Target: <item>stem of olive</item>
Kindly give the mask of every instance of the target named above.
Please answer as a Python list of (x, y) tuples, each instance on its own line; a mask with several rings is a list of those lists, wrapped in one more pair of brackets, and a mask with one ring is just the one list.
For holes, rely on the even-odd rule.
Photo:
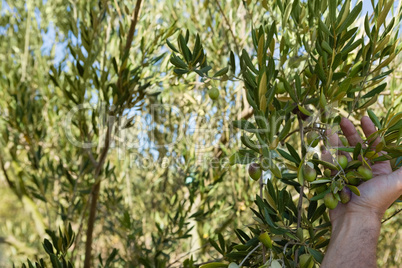
[[(297, 225), (297, 229), (299, 229), (301, 225), (301, 216), (303, 199), (304, 185), (301, 185), (299, 194), (298, 209)], [(299, 115), (298, 117), (299, 127), (301, 142), (301, 148), (302, 160), (304, 157), (304, 149), (303, 151), (304, 145), (304, 135), (303, 122)], [(298, 260), (298, 251), (296, 251), (295, 254), (295, 267), (297, 266)]]
[[(263, 177), (264, 171), (261, 171), (261, 174), (259, 182), (260, 186), (260, 196), (263, 200), (263, 185), (264, 185), (263, 181)], [(266, 250), (265, 246), (261, 244), (262, 246), (262, 252), (263, 262), (265, 265), (266, 259)]]

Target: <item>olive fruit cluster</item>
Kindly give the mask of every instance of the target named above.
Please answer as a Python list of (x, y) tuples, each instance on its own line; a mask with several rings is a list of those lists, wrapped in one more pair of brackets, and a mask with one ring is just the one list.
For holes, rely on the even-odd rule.
[[(324, 203), (326, 207), (330, 209), (334, 209), (336, 208), (338, 204), (338, 200), (336, 196), (331, 191), (324, 196)], [(352, 194), (351, 190), (347, 187), (343, 187), (341, 191), (338, 194), (341, 203), (345, 204), (349, 202), (351, 200)]]
[[(307, 165), (303, 165), (303, 176), (304, 180), (314, 184), (313, 188), (314, 188), (317, 194), (321, 194), (325, 205), (330, 209), (335, 209), (339, 202), (345, 204), (351, 200), (352, 195), (352, 191), (358, 194), (358, 189), (354, 186), (358, 186), (362, 182), (370, 180), (373, 176), (373, 174), (370, 167), (369, 167), (361, 161), (357, 160), (348, 161), (348, 158), (344, 155), (339, 155), (336, 159), (337, 164), (335, 165), (321, 161), (319, 163), (324, 166), (324, 170), (321, 176), (317, 176), (317, 170)], [(318, 181), (325, 180), (322, 184)], [(332, 166), (332, 170), (328, 168)], [(330, 181), (331, 185), (327, 185)]]

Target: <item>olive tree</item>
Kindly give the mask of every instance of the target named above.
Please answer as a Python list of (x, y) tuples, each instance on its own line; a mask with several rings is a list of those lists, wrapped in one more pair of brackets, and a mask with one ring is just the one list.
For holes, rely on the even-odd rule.
[[(391, 160), (393, 170), (400, 167), (401, 145), (401, 114), (395, 105), (384, 114), (378, 115), (369, 108), (379, 100), (383, 101), (380, 95), (387, 87), (386, 79), (394, 70), (388, 67), (400, 51), (398, 35), (400, 12), (400, 5), (394, 10), (394, 1), (372, 2), (373, 13), (360, 16), (363, 3), (358, 1), (354, 7), (350, 1), (261, 1), (260, 6), (269, 14), (253, 23), (249, 38), (254, 46), (249, 50), (244, 49), (239, 53), (230, 52), (227, 65), (218, 71), (210, 72), (215, 66), (211, 66), (198, 35), (194, 37), (192, 46), (188, 34), (179, 34), (176, 44), (168, 40), (172, 53), (170, 60), (177, 75), (182, 78), (195, 72), (199, 80), (207, 85), (217, 79), (238, 81), (244, 85), (244, 95), (253, 112), (253, 118), (233, 119), (232, 126), (241, 130), (242, 147), (230, 157), (230, 164), (250, 164), (249, 173), (252, 179), (259, 181), (260, 190), (256, 193), (255, 206), (250, 208), (254, 215), (254, 224), (250, 223), (248, 234), (240, 229), (234, 230), (239, 240), (232, 242), (221, 239), (213, 245), (223, 256), (222, 261), (208, 263), (201, 267), (240, 267), (246, 265), (253, 267), (265, 266), (308, 267), (321, 263), (324, 255), (323, 249), (329, 244), (330, 224), (327, 208), (334, 209), (339, 202), (347, 203), (352, 193), (360, 197), (359, 185), (373, 177), (370, 166), (377, 161)], [(338, 131), (341, 117), (361, 118), (366, 112), (378, 129), (374, 136), (355, 146), (350, 146), (345, 139), (341, 148), (331, 148), (326, 136), (329, 131)], [(332, 158), (329, 162), (321, 159), (320, 150), (313, 149), (320, 143), (322, 150), (330, 151)], [(350, 153), (353, 161), (349, 162), (344, 155), (337, 156), (339, 152)], [(378, 137), (382, 140), (374, 149), (370, 144)], [(388, 153), (382, 156), (381, 151)]]
[[(362, 4), (349, 1), (139, 1), (50, 1), (30, 0), (25, 2), (3, 1), (0, 32), (1, 108), (0, 132), (1, 202), (0, 216), (6, 219), (0, 227), (0, 241), (6, 260), (1, 263), (39, 267), (91, 267), (97, 265), (103, 267), (208, 267), (281, 265), (292, 266), (304, 260), (306, 267), (320, 263), (329, 239), (330, 226), (323, 198), (329, 191), (337, 199), (342, 188), (357, 191), (342, 171), (357, 171), (359, 163), (340, 169), (336, 163), (321, 162), (319, 150), (314, 151), (313, 145), (326, 146), (324, 130), (336, 127), (341, 115), (356, 121), (367, 111), (376, 124), (384, 141), (381, 150), (388, 151), (395, 169), (401, 163), (395, 158), (400, 156), (401, 92), (398, 81), (398, 51), (399, 8), (391, 1), (373, 2), (373, 12), (364, 17), (361, 13)], [(398, 230), (398, 215), (388, 220), (380, 243), (386, 244), (380, 262), (388, 263), (398, 250), (396, 232), (391, 236), (387, 230)], [(356, 155), (365, 154), (367, 162), (381, 160), (362, 144), (361, 148), (344, 147), (339, 149)], [(397, 206), (390, 209), (389, 217), (398, 212)], [(340, 171), (328, 176), (325, 168)]]

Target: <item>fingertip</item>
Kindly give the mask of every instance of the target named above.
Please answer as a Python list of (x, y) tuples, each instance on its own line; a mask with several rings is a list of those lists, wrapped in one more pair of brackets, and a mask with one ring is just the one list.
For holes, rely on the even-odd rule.
[(363, 131), (366, 135), (367, 137), (371, 135), (372, 134), (377, 131), (377, 129), (374, 124), (369, 117), (366, 116), (362, 117), (361, 122), (361, 123)]
[(351, 123), (350, 120), (346, 119), (348, 118), (342, 117), (340, 123), (341, 126), (346, 124)]
[(331, 153), (329, 151), (325, 150), (323, 150), (321, 155), (321, 159), (324, 161), (331, 163), (333, 162), (332, 159)]
[(367, 116), (363, 116), (361, 119), (362, 126), (364, 124), (373, 124), (374, 125), (371, 119)]
[(371, 130), (371, 131), (374, 130), (374, 132), (376, 128), (374, 124), (371, 119), (367, 116), (363, 116), (361, 120), (362, 128), (365, 129), (367, 128)]
[(355, 128), (353, 124), (350, 120), (346, 118), (342, 118), (340, 124), (341, 128), (345, 135), (348, 135), (350, 133), (354, 133)]
[(340, 124), (342, 131), (351, 146), (355, 146), (357, 143), (361, 143), (363, 142), (356, 129), (354, 125), (350, 120), (346, 118), (342, 118)]

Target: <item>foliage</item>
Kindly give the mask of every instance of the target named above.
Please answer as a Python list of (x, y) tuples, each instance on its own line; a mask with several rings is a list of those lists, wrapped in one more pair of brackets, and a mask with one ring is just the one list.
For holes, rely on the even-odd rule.
[[(400, 6), (393, 10), (393, 1), (374, 2), (374, 13), (360, 18), (362, 3), (352, 6), (351, 1), (198, 1), (52, 1), (30, 0), (28, 1), (2, 1), (0, 30), (1, 110), (0, 130), (1, 200), (0, 216), (6, 219), (0, 227), (0, 239), (6, 259), (0, 255), (0, 264), (28, 267), (80, 267), (86, 265), (105, 267), (198, 267), (203, 262), (205, 267), (227, 266), (231, 262), (252, 267), (280, 263), (290, 267), (303, 252), (312, 255), (307, 261), (318, 264), (321, 260), (331, 232), (327, 212), (317, 192), (321, 185), (305, 182), (301, 171), (304, 163), (310, 159), (320, 178), (323, 170), (317, 154), (304, 141), (303, 135), (316, 130), (321, 140), (325, 140), (324, 129), (336, 125), (341, 115), (359, 119), (370, 107), (369, 114), (379, 127), (384, 149), (390, 153), (395, 168), (401, 163), (395, 158), (401, 155), (401, 93), (398, 64)], [(262, 164), (264, 177), (259, 184), (250, 179), (241, 165), (229, 167), (228, 162), (247, 164), (256, 161)], [(384, 230), (380, 243), (385, 243), (383, 256), (395, 255), (399, 241)], [(335, 191), (344, 186), (342, 175), (322, 183)], [(398, 215), (385, 223), (389, 230), (398, 230)], [(207, 94), (217, 89), (220, 96), (213, 100)], [(379, 264), (399, 261), (381, 258)]]
[[(213, 68), (206, 65), (207, 59), (197, 34), (193, 51), (188, 48), (188, 34), (178, 36), (178, 49), (168, 42), (170, 48), (183, 57), (172, 54), (170, 61), (177, 68), (173, 71), (180, 76), (193, 71), (200, 76), (202, 82), (224, 75), (231, 69), (230, 78), (240, 76), (244, 83), (248, 104), (253, 107), (254, 119), (233, 121), (233, 126), (243, 130), (241, 140), (244, 147), (231, 157), (231, 164), (251, 164), (257, 162), (269, 175), (267, 190), (264, 186), (264, 176), (260, 178), (260, 196), (256, 196), (257, 209), (252, 208), (258, 228), (250, 228), (251, 237), (242, 232), (239, 236), (240, 244), (233, 243), (226, 250), (224, 244), (214, 247), (230, 262), (252, 265), (272, 265), (273, 260), (279, 260), (284, 266), (295, 267), (301, 254), (311, 255), (316, 263), (321, 263), (324, 254), (319, 250), (327, 245), (329, 241), (325, 236), (329, 231), (330, 224), (326, 206), (333, 209), (342, 198), (341, 192), (345, 186), (356, 194), (361, 194), (346, 174), (356, 168), (364, 180), (372, 178), (371, 171), (364, 167), (369, 162), (388, 160), (394, 160), (402, 155), (401, 136), (401, 114), (390, 109), (382, 121), (368, 108), (378, 100), (378, 96), (388, 85), (382, 81), (393, 71), (386, 68), (399, 52), (398, 39), (392, 28), (400, 23), (393, 18), (385, 25), (385, 20), (394, 1), (373, 3), (374, 15), (364, 17), (364, 34), (358, 32), (359, 27), (350, 27), (362, 10), (362, 1), (351, 8), (348, 0), (339, 9), (336, 1), (308, 1), (304, 3), (297, 1), (284, 3), (278, 2), (263, 6), (269, 14), (282, 14), (282, 22), (272, 18), (250, 32), (254, 47), (251, 57), (245, 49), (239, 56), (240, 68), (236, 68), (235, 55), (231, 52), (227, 66), (208, 78), (208, 71)], [(316, 139), (322, 139), (327, 151), (332, 151), (326, 140), (326, 133), (340, 122), (340, 114), (361, 114), (366, 111), (379, 130), (376, 134), (382, 140), (373, 152), (369, 146), (344, 147), (339, 150), (353, 153), (354, 162), (338, 162), (333, 151), (333, 163), (323, 162), (311, 148), (315, 140), (306, 144), (304, 140), (305, 132), (319, 133)], [(258, 238), (260, 234), (268, 231), (275, 244), (269, 248)], [(306, 177), (305, 171), (308, 162), (321, 177), (317, 180)], [(300, 194), (296, 205), (293, 198), (294, 193), (276, 181), (293, 186), (295, 192)], [(325, 168), (334, 169), (336, 174), (328, 177), (323, 174)], [(290, 137), (299, 135), (299, 143), (289, 142)], [(325, 197), (335, 199), (322, 204), (317, 201)], [(297, 121), (299, 131), (291, 131), (292, 125)], [(294, 42), (289, 42), (288, 37), (295, 33)], [(393, 161), (393, 170), (401, 166)], [(379, 156), (379, 151), (386, 151), (387, 155)], [(357, 159), (359, 155), (363, 156), (362, 163)], [(364, 144), (370, 145), (371, 136)], [(279, 169), (278, 164), (284, 164), (284, 169)], [(300, 147), (300, 155), (295, 148)], [(307, 194), (303, 187), (309, 188)], [(283, 27), (277, 27), (279, 21)], [(308, 202), (302, 202), (305, 196)]]

